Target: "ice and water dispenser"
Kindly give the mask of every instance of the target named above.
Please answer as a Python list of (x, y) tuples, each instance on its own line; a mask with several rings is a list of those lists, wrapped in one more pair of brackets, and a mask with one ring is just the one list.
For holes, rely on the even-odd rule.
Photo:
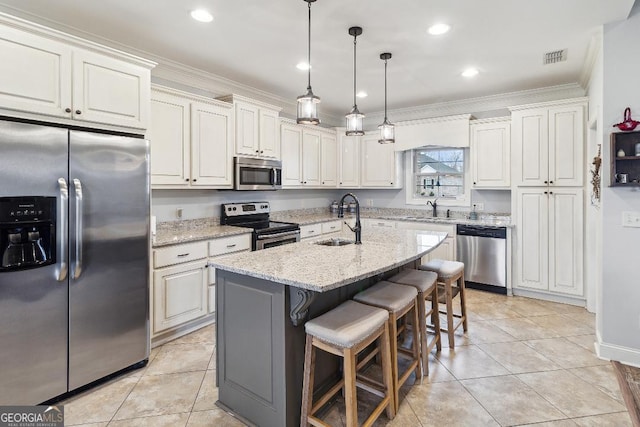
[(0, 197), (0, 258), (1, 262), (0, 271), (10, 271), (34, 268), (55, 263), (56, 259), (55, 249), (56, 235), (55, 229), (56, 197), (41, 197), (31, 196), (29, 197)]

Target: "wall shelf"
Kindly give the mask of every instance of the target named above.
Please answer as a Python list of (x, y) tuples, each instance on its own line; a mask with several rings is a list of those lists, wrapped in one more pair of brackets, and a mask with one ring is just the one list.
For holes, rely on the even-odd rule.
[[(635, 148), (636, 144), (640, 144), (640, 131), (635, 131), (631, 132), (615, 132), (611, 134), (610, 142), (611, 150), (610, 154), (611, 168), (610, 181), (609, 186), (614, 187), (636, 187), (640, 186), (640, 156), (635, 156)], [(627, 183), (618, 182), (620, 174), (627, 174)], [(618, 157), (619, 150), (624, 150), (625, 156)]]

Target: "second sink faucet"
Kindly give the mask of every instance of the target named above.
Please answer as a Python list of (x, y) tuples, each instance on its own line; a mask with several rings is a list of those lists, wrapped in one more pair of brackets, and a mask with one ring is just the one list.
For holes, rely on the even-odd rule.
[(433, 209), (433, 211), (432, 215), (434, 218), (437, 217), (437, 199), (432, 200), (434, 201), (429, 200), (427, 203), (427, 205), (431, 205)]
[(344, 215), (343, 201), (349, 196), (353, 199), (356, 205), (356, 219), (355, 226), (351, 227), (346, 221), (344, 222), (350, 230), (355, 233), (355, 244), (361, 244), (361, 238), (362, 230), (360, 218), (360, 206), (358, 198), (352, 193), (346, 193), (340, 200), (338, 207), (338, 217), (343, 219)]

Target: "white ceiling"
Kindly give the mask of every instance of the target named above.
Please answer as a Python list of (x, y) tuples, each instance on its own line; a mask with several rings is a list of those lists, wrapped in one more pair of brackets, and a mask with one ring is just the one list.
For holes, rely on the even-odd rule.
[[(322, 98), (321, 111), (336, 116), (346, 113), (353, 104), (353, 39), (346, 30), (356, 24), (365, 30), (358, 40), (358, 89), (369, 92), (368, 98), (357, 100), (362, 113), (380, 112), (383, 108), (384, 66), (378, 55), (385, 50), (394, 54), (388, 65), (389, 109), (394, 109), (578, 82), (585, 62), (590, 42), (602, 24), (626, 18), (635, 0), (317, 0), (312, 6), (312, 84), (315, 94)], [(298, 0), (0, 0), (0, 10), (98, 41), (129, 46), (160, 61), (165, 58), (292, 100), (306, 91), (306, 73), (294, 67), (307, 56), (307, 2)], [(542, 66), (543, 53), (568, 48), (567, 62)], [(197, 23), (188, 14), (194, 8), (206, 8), (216, 17), (211, 24)], [(436, 22), (447, 22), (452, 28), (448, 34), (435, 37), (426, 33), (427, 27)], [(475, 79), (465, 79), (459, 75), (466, 66), (476, 66), (481, 72)]]

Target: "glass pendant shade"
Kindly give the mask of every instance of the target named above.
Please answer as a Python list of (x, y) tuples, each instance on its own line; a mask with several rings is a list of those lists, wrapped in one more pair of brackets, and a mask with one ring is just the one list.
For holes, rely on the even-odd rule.
[(350, 112), (345, 116), (346, 122), (346, 130), (345, 134), (348, 136), (360, 136), (364, 135), (363, 126), (363, 120), (365, 116), (358, 109), (356, 102), (356, 52), (357, 36), (361, 35), (363, 31), (361, 27), (351, 27), (348, 31), (349, 35), (354, 36), (354, 55), (353, 59), (354, 63), (354, 76), (353, 80), (354, 84), (353, 93), (354, 104)]
[(384, 80), (385, 85), (384, 90), (384, 119), (382, 124), (378, 126), (380, 133), (380, 138), (378, 141), (380, 144), (395, 143), (395, 126), (388, 120), (387, 115), (387, 61), (392, 57), (392, 53), (380, 53), (380, 59), (384, 60), (385, 67)]
[(311, 50), (310, 46), (311, 40), (311, 4), (317, 0), (303, 0), (308, 3), (308, 63), (308, 82), (306, 94), (297, 97), (297, 124), (319, 125), (320, 121), (318, 113), (318, 105), (320, 102), (320, 98), (314, 95), (312, 91), (310, 78), (311, 70)]

